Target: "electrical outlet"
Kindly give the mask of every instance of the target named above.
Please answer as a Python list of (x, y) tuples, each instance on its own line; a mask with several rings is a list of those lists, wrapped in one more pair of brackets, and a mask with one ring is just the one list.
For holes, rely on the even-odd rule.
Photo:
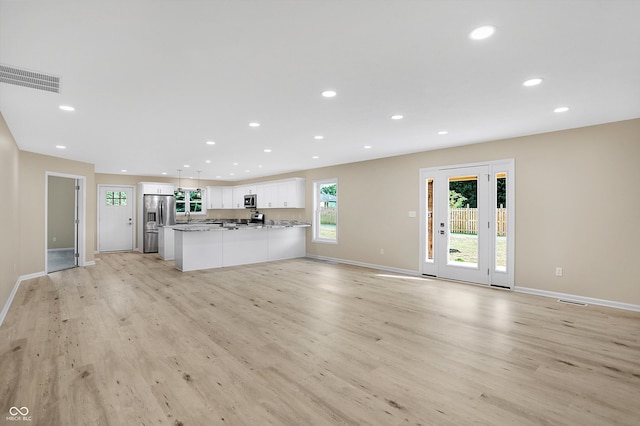
[(382, 247), (380, 250), (380, 254), (383, 255), (384, 255), (384, 250)]
[(56, 242), (57, 238), (55, 237), (53, 237), (52, 240), (54, 242)]
[(555, 275), (559, 277), (562, 276), (563, 276), (563, 268), (561, 267), (556, 267), (555, 270)]

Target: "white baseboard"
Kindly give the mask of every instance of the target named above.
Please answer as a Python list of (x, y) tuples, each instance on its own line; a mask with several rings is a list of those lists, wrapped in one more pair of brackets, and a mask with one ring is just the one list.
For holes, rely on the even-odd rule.
[(9, 310), (15, 296), (22, 281), (43, 276), (46, 275), (44, 271), (41, 272), (20, 276), (16, 282), (3, 308), (0, 312), (0, 326), (1, 326)]
[(306, 254), (306, 257), (318, 260), (351, 265), (358, 266), (390, 272), (408, 275), (413, 276), (421, 276), (419, 272), (420, 271), (397, 268), (389, 267), (390, 266), (372, 264), (361, 262), (336, 258)]
[[(636, 305), (632, 304), (602, 299), (593, 298), (570, 294), (547, 291), (524, 287), (520, 287), (516, 285), (512, 290), (517, 292), (534, 295), (559, 299), (573, 301), (582, 303), (602, 306), (633, 311), (640, 312), (640, 305)], [(419, 271), (388, 267), (388, 266), (365, 263), (342, 259), (306, 254), (306, 257), (319, 260), (365, 267), (375, 269), (414, 276), (421, 276)]]
[(85, 261), (83, 266), (95, 266), (96, 264), (96, 262), (94, 261)]
[(570, 294), (549, 291), (515, 286), (514, 291), (522, 293), (559, 299), (582, 303), (602, 306), (633, 311), (640, 312), (640, 305), (626, 303), (608, 300), (588, 297)]

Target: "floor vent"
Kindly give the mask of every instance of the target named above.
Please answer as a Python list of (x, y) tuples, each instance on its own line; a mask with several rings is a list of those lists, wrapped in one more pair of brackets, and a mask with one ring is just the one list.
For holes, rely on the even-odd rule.
[(0, 82), (51, 92), (55, 93), (59, 93), (60, 87), (60, 77), (33, 71), (18, 68), (0, 64)]
[(580, 306), (585, 306), (583, 307), (589, 306), (585, 303), (571, 300), (563, 299), (558, 299), (557, 302), (567, 304), (575, 305)]

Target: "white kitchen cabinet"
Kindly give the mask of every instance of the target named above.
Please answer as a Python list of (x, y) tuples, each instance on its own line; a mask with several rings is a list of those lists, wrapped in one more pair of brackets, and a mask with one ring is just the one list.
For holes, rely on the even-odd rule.
[(228, 209), (233, 208), (233, 189), (230, 187), (223, 187), (222, 192), (222, 208), (224, 209)]
[(233, 208), (232, 205), (233, 187), (215, 186), (210, 186), (206, 188), (207, 192), (207, 209), (229, 209)]
[(222, 209), (222, 187), (206, 186), (207, 198), (207, 207), (206, 205), (207, 210), (212, 209)]
[(271, 183), (264, 183), (257, 187), (257, 209), (266, 208), (271, 208), (275, 207), (275, 202), (277, 191), (276, 186)]
[(159, 228), (158, 237), (158, 253), (160, 257), (164, 260), (174, 260), (174, 229), (170, 226), (164, 226)]
[(245, 187), (243, 186), (235, 186), (234, 188), (233, 186), (232, 199), (232, 208), (236, 209), (243, 208), (244, 208), (244, 203)]
[(170, 195), (174, 195), (174, 185), (165, 183), (142, 182), (138, 183), (138, 188), (141, 194), (153, 194)]
[(271, 181), (249, 185), (227, 186), (213, 186), (207, 187), (207, 209), (244, 209), (244, 195), (256, 194), (257, 198), (257, 209), (272, 208), (305, 208), (305, 179), (301, 178), (293, 178), (275, 181)]
[(239, 186), (233, 186), (233, 209), (240, 209), (244, 208), (244, 195), (256, 194), (257, 185), (243, 185)]
[(293, 178), (279, 181), (266, 182), (262, 185), (263, 201), (258, 196), (258, 203), (261, 208), (305, 208), (305, 180), (301, 178)]

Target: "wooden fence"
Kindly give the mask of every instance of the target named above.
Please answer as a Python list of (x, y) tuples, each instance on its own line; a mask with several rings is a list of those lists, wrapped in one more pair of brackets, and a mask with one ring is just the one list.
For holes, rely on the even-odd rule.
[[(477, 234), (478, 228), (478, 213), (477, 208), (455, 208), (450, 210), (450, 232), (454, 233), (469, 234)], [(505, 236), (507, 231), (506, 224), (507, 216), (506, 208), (501, 207), (496, 210), (496, 235), (501, 236)]]
[(320, 211), (320, 222), (321, 224), (332, 225), (336, 225), (337, 219), (337, 210), (334, 208), (322, 208)]

